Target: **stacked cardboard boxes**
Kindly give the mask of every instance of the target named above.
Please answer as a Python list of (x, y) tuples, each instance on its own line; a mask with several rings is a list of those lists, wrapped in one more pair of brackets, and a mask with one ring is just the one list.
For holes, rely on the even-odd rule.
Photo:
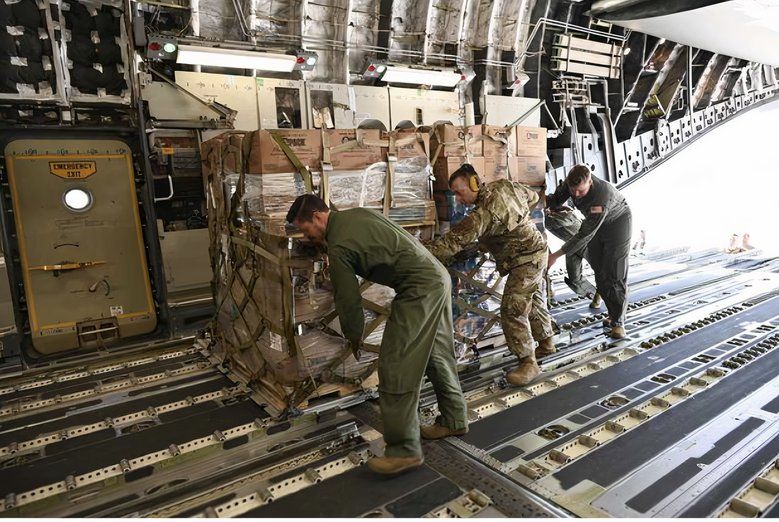
[[(296, 232), (285, 227), (286, 212), (297, 196), (312, 190), (341, 210), (356, 207), (371, 207), (415, 230), (420, 238), (432, 238), (435, 214), (430, 185), (429, 142), (417, 132), (383, 134), (369, 130), (280, 131), (228, 132), (202, 144), (203, 172), (208, 194), (212, 263), (215, 276), (215, 298), (218, 312), (212, 332), (216, 352), (279, 410), (302, 406), (310, 396), (332, 393), (349, 393), (375, 385), (376, 354), (356, 362), (340, 332), (330, 282), (322, 266), (323, 256), (300, 240)], [(393, 294), (390, 289), (373, 284), (362, 289), (366, 307), (366, 344), (378, 347)]]
[(532, 218), (539, 230), (544, 231), (545, 186), (546, 180), (547, 141), (546, 136), (546, 129), (542, 128), (518, 126), (513, 129), (511, 144), (512, 153), (509, 157), (509, 173), (510, 179), (528, 186), (537, 192), (540, 196), (538, 204), (532, 213)]
[(435, 178), (434, 187), (439, 221), (450, 221), (455, 214), (448, 185), (448, 180), (452, 173), (464, 163), (472, 164), (483, 182), (487, 183), (501, 179), (508, 179), (532, 186), (543, 186), (545, 176), (546, 146), (546, 130), (542, 128), (526, 127), (509, 128), (500, 126), (480, 125), (460, 127), (447, 123), (437, 125), (432, 131), (431, 144), (431, 159)]
[(512, 129), (510, 142), (509, 169), (509, 178), (513, 181), (519, 182), (532, 187), (540, 187), (545, 184), (546, 172), (546, 160), (547, 156), (546, 145), (547, 141), (546, 134), (546, 129), (542, 128), (518, 126)]

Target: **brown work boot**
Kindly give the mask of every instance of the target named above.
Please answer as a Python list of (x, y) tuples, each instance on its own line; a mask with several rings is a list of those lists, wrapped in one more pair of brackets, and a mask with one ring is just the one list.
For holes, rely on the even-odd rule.
[(466, 434), (468, 431), (468, 427), (455, 430), (441, 425), (437, 423), (427, 426), (422, 426), (420, 429), (422, 438), (429, 440), (439, 439), (451, 436), (458, 436)]
[(386, 457), (374, 457), (368, 460), (367, 464), (370, 470), (376, 473), (387, 475), (393, 475), (398, 474), (418, 468), (423, 464), (424, 460), (422, 456), (402, 457)]
[(621, 339), (626, 337), (626, 332), (623, 326), (619, 325), (613, 325), (608, 335), (610, 337), (613, 339)]
[(599, 309), (602, 305), (602, 299), (599, 293), (595, 293), (590, 304), (589, 303), (589, 308), (594, 309)]
[(531, 356), (520, 359), (519, 366), (506, 374), (506, 379), (508, 383), (514, 386), (526, 386), (542, 373), (534, 357)]
[(537, 360), (546, 356), (553, 354), (557, 352), (557, 350), (553, 341), (553, 337), (551, 336), (547, 338), (540, 341), (538, 346), (535, 350), (535, 356)]
[(612, 320), (611, 318), (607, 318), (603, 320), (602, 324), (604, 328), (611, 328), (612, 326)]

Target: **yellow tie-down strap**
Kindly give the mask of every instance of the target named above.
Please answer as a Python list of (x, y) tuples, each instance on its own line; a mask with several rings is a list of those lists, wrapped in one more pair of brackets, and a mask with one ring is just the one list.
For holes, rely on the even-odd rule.
[(307, 193), (313, 193), (313, 186), (312, 175), (308, 169), (300, 160), (284, 140), (282, 136), (276, 132), (270, 130), (269, 132), (271, 136), (290, 161), (296, 168), (303, 178)]

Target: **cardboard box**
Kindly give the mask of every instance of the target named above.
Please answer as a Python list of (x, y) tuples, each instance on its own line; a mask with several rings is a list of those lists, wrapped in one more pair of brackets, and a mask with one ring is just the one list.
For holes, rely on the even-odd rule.
[[(244, 150), (248, 149), (247, 172), (253, 174), (263, 174), (293, 172), (298, 171), (278, 145), (269, 131), (260, 130), (250, 133), (248, 145)], [(322, 156), (322, 142), (321, 131), (314, 130), (281, 129), (273, 132), (278, 133), (295, 154), (301, 163), (310, 169), (318, 170), (321, 166)]]
[(520, 156), (546, 157), (547, 145), (546, 129), (542, 128), (517, 126), (513, 129), (512, 136), (513, 153)]
[[(381, 132), (381, 140), (389, 140), (391, 135), (400, 144), (396, 146), (396, 155), (398, 160), (406, 159), (423, 156), (429, 158), (430, 142), (429, 134), (418, 132), (411, 130), (406, 131), (400, 130), (391, 132)], [(385, 159), (389, 152), (389, 148), (383, 148), (383, 156)]]
[(508, 156), (499, 156), (494, 158), (482, 158), (484, 164), (483, 173), (480, 177), (483, 183), (488, 183), (502, 179), (509, 179), (508, 164)]
[(485, 158), (493, 159), (503, 165), (505, 165), (505, 160), (507, 160), (509, 148), (509, 141), (511, 132), (508, 128), (501, 126), (482, 125), (481, 130), (483, 154)]
[(245, 149), (248, 133), (230, 133), (227, 137), (227, 139), (222, 141), (223, 146), (223, 150), (222, 154), (225, 173), (239, 173), (244, 166), (245, 156)]
[(509, 158), (509, 180), (532, 186), (544, 186), (546, 175), (546, 157), (517, 156), (513, 156)]
[(381, 133), (378, 129), (374, 130), (364, 129), (357, 130), (353, 129), (346, 129), (342, 130), (325, 130), (323, 140), (324, 144), (329, 144), (331, 164), (335, 170), (357, 170), (362, 169), (370, 165), (384, 160), (380, 143)]
[(210, 178), (219, 178), (222, 174), (222, 156), (223, 140), (226, 134), (221, 134), (201, 143), (200, 150), (201, 164), (204, 177), (207, 181)]
[(448, 179), (463, 163), (471, 163), (484, 182), (483, 174), (485, 171), (485, 161), (483, 157), (474, 157), (469, 160), (463, 156), (458, 157), (439, 157), (436, 161), (433, 167), (433, 172), (435, 177), (434, 186), (434, 190), (449, 190)]
[(482, 141), (479, 137), (483, 126), (478, 125), (467, 127), (461, 127), (446, 123), (437, 125), (433, 132), (431, 140), (431, 157), (453, 157), (470, 155), (473, 156), (483, 156), (483, 145)]

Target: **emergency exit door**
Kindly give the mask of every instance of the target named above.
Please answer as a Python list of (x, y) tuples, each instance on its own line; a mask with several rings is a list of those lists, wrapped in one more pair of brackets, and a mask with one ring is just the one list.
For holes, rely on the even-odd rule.
[(21, 268), (33, 346), (39, 352), (47, 354), (100, 345), (153, 331), (157, 321), (149, 280), (135, 185), (131, 150), (126, 143), (116, 140), (25, 140), (11, 141), (5, 148), (5, 159), (11, 192)]

